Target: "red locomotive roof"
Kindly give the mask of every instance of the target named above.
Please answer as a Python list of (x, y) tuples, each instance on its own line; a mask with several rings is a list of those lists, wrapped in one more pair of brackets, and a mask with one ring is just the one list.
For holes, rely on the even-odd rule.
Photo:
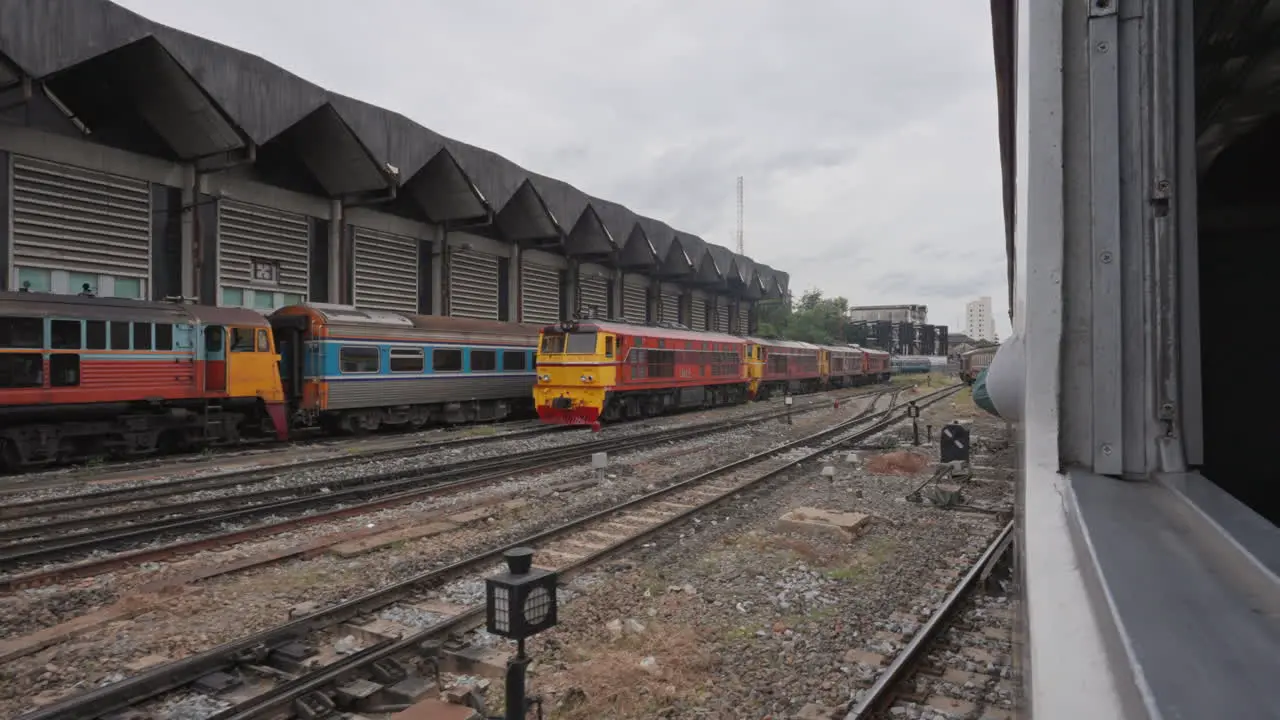
[(822, 346), (800, 341), (793, 341), (777, 339), (771, 339), (749, 338), (749, 342), (768, 348), (783, 349), (818, 350)]
[[(659, 327), (644, 326), (636, 324), (593, 321), (588, 321), (577, 324), (578, 331), (590, 331), (595, 330), (614, 333), (625, 336), (693, 341), (746, 344), (751, 341), (744, 337), (715, 332), (708, 332)], [(563, 328), (557, 325), (549, 325), (544, 328), (544, 332), (563, 332)]]

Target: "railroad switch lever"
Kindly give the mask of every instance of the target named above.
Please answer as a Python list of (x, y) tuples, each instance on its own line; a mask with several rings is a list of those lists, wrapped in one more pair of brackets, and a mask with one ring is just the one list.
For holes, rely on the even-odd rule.
[(920, 446), (920, 437), (919, 418), (920, 410), (914, 401), (909, 401), (907, 409), (907, 415), (912, 419), (913, 435), (913, 446)]

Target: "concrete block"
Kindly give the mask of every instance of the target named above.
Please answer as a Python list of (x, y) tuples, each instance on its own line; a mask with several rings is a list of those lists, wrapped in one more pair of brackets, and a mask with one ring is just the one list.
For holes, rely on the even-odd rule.
[(511, 653), (503, 649), (471, 646), (455, 651), (446, 651), (442, 654), (440, 664), (443, 671), (477, 676), (482, 678), (503, 679), (506, 674), (506, 665)]
[(932, 696), (926, 700), (925, 705), (950, 716), (957, 717), (967, 716), (975, 710), (974, 704), (968, 701), (944, 696)]
[[(423, 524), (389, 531), (333, 545), (329, 551), (341, 557), (352, 557), (374, 551), (399, 542), (415, 540), (439, 534), (456, 528), (458, 523), (452, 522), (435, 521)], [(479, 511), (488, 514), (489, 510), (485, 508)]]
[(831, 537), (843, 540), (851, 540), (863, 531), (871, 517), (860, 513), (844, 512), (802, 507), (793, 510), (783, 515), (777, 522), (777, 530), (781, 532), (790, 532)]
[[(422, 677), (412, 676), (384, 689), (383, 693), (389, 701), (403, 704), (410, 703), (419, 703), (430, 695), (438, 695), (438, 689), (434, 682)], [(437, 716), (425, 715), (410, 715), (404, 717), (419, 718), (432, 718)], [(413, 709), (409, 708), (392, 717), (400, 717), (405, 713)]]
[(437, 699), (428, 699), (417, 703), (406, 709), (391, 715), (392, 720), (482, 720), (481, 715), (471, 708), (447, 703)]

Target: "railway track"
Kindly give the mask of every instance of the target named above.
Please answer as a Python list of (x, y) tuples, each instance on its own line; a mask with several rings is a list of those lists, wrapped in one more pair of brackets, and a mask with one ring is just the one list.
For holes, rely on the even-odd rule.
[[(457, 651), (459, 639), (469, 637), (482, 647), (484, 605), (449, 603), (483, 582), (483, 578), (497, 570), (503, 552), (515, 547), (534, 547), (543, 567), (554, 567), (565, 581), (609, 556), (736, 495), (767, 482), (803, 462), (879, 433), (906, 417), (906, 409), (895, 405), (898, 390), (893, 390), (888, 409), (877, 411), (875, 401), (861, 414), (813, 434), (675, 482), (637, 498), (368, 593), (269, 630), (225, 644), (189, 658), (153, 668), (115, 684), (85, 692), (20, 716), (22, 720), (85, 719), (132, 711), (144, 712), (146, 703), (168, 692), (220, 696), (225, 709), (215, 717), (226, 720), (299, 715), (315, 717), (334, 707), (335, 698), (354, 710), (376, 690), (394, 695), (412, 686), (424, 691), (428, 683), (412, 669), (425, 658), (433, 660), (441, 653), (446, 637)], [(921, 407), (940, 400), (960, 387), (955, 385), (916, 400)], [(417, 618), (398, 624), (387, 617)], [(380, 712), (392, 710), (382, 696)], [(417, 699), (405, 696), (401, 706)]]
[[(820, 401), (802, 407), (761, 412), (749, 416), (539, 449), (504, 457), (491, 457), (337, 480), (330, 479), (284, 487), (275, 487), (174, 503), (136, 507), (77, 518), (44, 521), (0, 529), (0, 589), (20, 589), (121, 566), (277, 533), (292, 527), (359, 514), (508, 478), (514, 474), (544, 470), (584, 460), (597, 452), (624, 452), (667, 442), (677, 442), (728, 429), (775, 419), (821, 406)], [(95, 493), (55, 503), (55, 507), (31, 506), (28, 516), (48, 516), (75, 511), (94, 510), (175, 495), (238, 487), (262, 478), (258, 472), (235, 477), (204, 478)], [(879, 389), (850, 396), (897, 394), (899, 389)], [(0, 506), (0, 512), (19, 512), (11, 506)], [(262, 518), (268, 522), (244, 526)], [(55, 563), (75, 563), (50, 568)]]
[[(342, 462), (356, 462), (409, 457), (423, 452), (490, 443), (545, 434), (567, 429), (538, 423), (519, 423), (519, 427), (486, 435), (470, 435), (371, 449), (360, 453), (358, 445), (345, 444), (332, 438), (288, 443), (272, 442), (277, 449), (297, 450), (313, 447), (318, 451), (328, 449), (352, 453), (344, 456), (325, 455), (262, 467), (203, 475), (199, 477), (156, 483), (147, 487), (179, 486), (185, 482), (212, 481), (248, 476), (270, 477), (284, 470), (295, 471)], [(28, 510), (43, 514), (54, 514), (64, 509), (55, 505), (55, 501), (92, 497), (109, 497), (134, 491), (135, 487), (107, 489), (68, 496), (29, 500), (0, 504), (0, 519), (19, 517), (33, 517)], [(68, 473), (52, 478), (37, 478), (25, 482), (19, 478), (4, 478), (0, 495), (11, 495), (57, 489), (90, 479), (98, 480), (105, 469), (95, 468), (74, 474)], [(167, 466), (158, 461), (135, 467), (109, 467), (106, 471), (129, 470), (162, 470), (175, 473), (189, 470), (182, 466), (196, 461), (192, 459)], [(228, 452), (213, 457), (222, 462), (257, 457), (268, 457), (265, 453), (239, 454)], [(128, 478), (121, 478), (119, 482), (127, 482)]]
[[(1012, 609), (1007, 604), (986, 602), (977, 592), (1008, 548), (1012, 538), (1013, 520), (1000, 529), (923, 623), (913, 631), (887, 665), (880, 666), (882, 647), (868, 647), (855, 650), (862, 674), (877, 676), (872, 686), (861, 692), (845, 716), (845, 720), (874, 720), (893, 717), (945, 716), (1002, 719), (1011, 717), (1013, 689), (1006, 660), (1012, 653)], [(990, 702), (992, 695), (1006, 699), (1002, 702)]]

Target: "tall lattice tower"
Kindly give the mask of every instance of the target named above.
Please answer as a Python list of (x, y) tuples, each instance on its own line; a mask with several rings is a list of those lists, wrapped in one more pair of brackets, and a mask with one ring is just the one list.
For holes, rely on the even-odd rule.
[(737, 193), (736, 191), (737, 205), (736, 250), (739, 255), (744, 255), (744, 179), (742, 175), (737, 178)]

